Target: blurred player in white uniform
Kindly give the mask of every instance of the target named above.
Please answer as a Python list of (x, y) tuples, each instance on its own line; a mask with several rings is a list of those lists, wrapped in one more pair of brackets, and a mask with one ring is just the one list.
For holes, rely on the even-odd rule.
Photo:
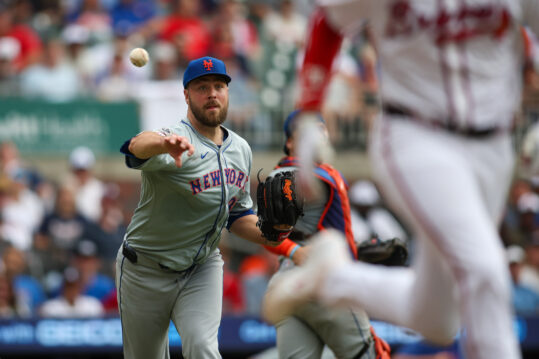
[[(520, 102), (524, 56), (521, 26), (525, 23), (535, 34), (539, 33), (539, 0), (318, 0), (320, 7), (313, 15), (301, 77), (302, 93), (298, 107), (318, 112), (334, 55), (338, 50), (343, 34), (356, 32), (364, 18), (369, 20), (381, 63), (381, 88), (383, 112), (370, 133), (369, 154), (377, 182), (389, 204), (414, 233), (419, 243), (412, 268), (386, 268), (348, 261), (337, 233), (325, 235), (314, 246), (307, 262), (284, 277), (267, 298), (264, 307), (265, 318), (272, 321), (305, 299), (314, 296), (329, 305), (357, 305), (365, 309), (370, 316), (414, 329), (436, 344), (451, 343), (460, 328), (464, 328), (464, 349), (468, 359), (521, 358), (512, 323), (509, 275), (497, 226), (503, 210), (514, 164), (511, 134), (515, 112)], [(299, 155), (312, 152), (307, 147)]]

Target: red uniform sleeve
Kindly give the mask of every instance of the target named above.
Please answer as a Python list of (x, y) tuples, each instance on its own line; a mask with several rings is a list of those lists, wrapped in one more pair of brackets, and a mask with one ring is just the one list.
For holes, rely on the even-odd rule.
[(279, 245), (274, 247), (268, 246), (264, 246), (267, 250), (273, 253), (278, 255), (289, 256), (290, 253), (298, 244), (287, 238), (286, 239), (282, 241)]
[(331, 69), (334, 61), (341, 46), (343, 38), (341, 34), (330, 26), (323, 10), (319, 8), (313, 14), (311, 18), (306, 42), (305, 55), (299, 78), (300, 86), (300, 96), (297, 105), (297, 107), (307, 111), (320, 111), (325, 92), (331, 75)]

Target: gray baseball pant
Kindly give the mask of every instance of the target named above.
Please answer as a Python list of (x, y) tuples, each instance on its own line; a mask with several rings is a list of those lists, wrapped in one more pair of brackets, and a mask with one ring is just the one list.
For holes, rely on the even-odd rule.
[(218, 250), (203, 263), (198, 265), (190, 272), (181, 274), (130, 262), (119, 250), (116, 263), (116, 280), (119, 310), (121, 316), (124, 354), (124, 359), (170, 359), (168, 333), (171, 319), (177, 329), (182, 341), (182, 353), (185, 358), (194, 359), (211, 359), (220, 358), (217, 335), (222, 313), (223, 261)]

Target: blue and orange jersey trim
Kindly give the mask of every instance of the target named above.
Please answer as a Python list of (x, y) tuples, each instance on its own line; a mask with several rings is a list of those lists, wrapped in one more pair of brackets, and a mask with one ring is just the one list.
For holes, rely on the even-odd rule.
[[(350, 205), (347, 192), (348, 190), (348, 184), (340, 172), (328, 164), (320, 164), (315, 169), (314, 173), (316, 177), (328, 185), (330, 191), (327, 203), (317, 225), (319, 231), (331, 228), (341, 231), (345, 236), (350, 249), (354, 257), (357, 258), (357, 251), (352, 230)], [(296, 158), (288, 156), (282, 159), (275, 168), (288, 167), (293, 166), (298, 168), (298, 162)]]

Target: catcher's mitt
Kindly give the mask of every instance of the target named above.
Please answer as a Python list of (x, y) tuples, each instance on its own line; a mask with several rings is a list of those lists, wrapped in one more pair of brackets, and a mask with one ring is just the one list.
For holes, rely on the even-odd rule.
[(258, 176), (259, 183), (257, 189), (258, 220), (257, 225), (261, 230), (265, 238), (270, 241), (282, 241), (290, 234), (299, 217), (303, 214), (303, 201), (297, 190), (297, 188), (294, 171), (277, 172), (274, 176), (268, 176), (263, 183)]
[(374, 238), (361, 242), (358, 246), (358, 260), (375, 264), (380, 264), (388, 266), (403, 266), (408, 258), (408, 250), (405, 242), (398, 238), (394, 238), (382, 241), (377, 237), (372, 237)]

